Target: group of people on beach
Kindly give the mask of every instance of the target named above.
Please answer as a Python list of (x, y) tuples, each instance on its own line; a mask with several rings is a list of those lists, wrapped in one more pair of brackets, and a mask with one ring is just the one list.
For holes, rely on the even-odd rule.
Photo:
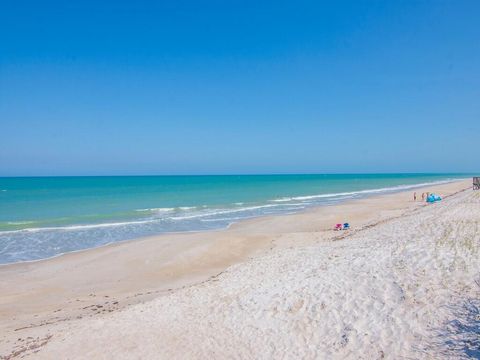
[[(422, 202), (425, 202), (428, 197), (431, 194), (428, 192), (423, 192), (421, 196), (422, 200)], [(417, 201), (417, 194), (415, 191), (413, 195), (413, 200), (416, 201)]]

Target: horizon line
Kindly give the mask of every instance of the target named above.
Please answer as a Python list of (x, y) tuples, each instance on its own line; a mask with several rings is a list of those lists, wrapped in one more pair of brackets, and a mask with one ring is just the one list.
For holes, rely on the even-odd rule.
[(90, 175), (0, 175), (0, 178), (56, 178), (79, 177), (169, 177), (196, 176), (200, 177), (213, 176), (284, 176), (293, 175), (291, 176), (300, 175), (471, 175), (478, 172), (338, 172), (310, 173), (304, 172), (306, 173), (230, 173), (232, 174), (224, 173), (219, 173), (187, 174), (134, 174)]

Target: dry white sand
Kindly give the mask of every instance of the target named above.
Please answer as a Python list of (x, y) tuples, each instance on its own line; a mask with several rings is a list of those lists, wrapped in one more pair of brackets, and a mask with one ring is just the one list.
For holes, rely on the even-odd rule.
[(233, 266), (211, 280), (174, 291), (150, 301), (107, 314), (56, 323), (36, 329), (31, 339), (24, 338), (9, 356), (14, 355), (50, 359), (277, 359), (362, 358), (419, 359), (459, 358), (479, 354), (480, 252), (480, 192), (466, 190), (433, 205), (411, 208), (405, 215), (351, 232), (349, 237), (334, 241), (323, 241), (314, 230), (293, 234), (305, 244), (278, 248)]

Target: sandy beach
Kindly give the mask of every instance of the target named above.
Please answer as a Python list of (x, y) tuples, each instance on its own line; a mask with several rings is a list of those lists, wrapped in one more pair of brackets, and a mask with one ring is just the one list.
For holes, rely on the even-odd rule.
[[(472, 192), (470, 180), (417, 189), (417, 195), (427, 191), (439, 193), (445, 198), (441, 202), (430, 205), (412, 199), (413, 191), (377, 196), (313, 209), (299, 214), (264, 217), (240, 222), (224, 230), (155, 236), (72, 253), (41, 261), (0, 266), (0, 358), (91, 359), (147, 358), (210, 359), (239, 358), (255, 359), (308, 358), (468, 358), (470, 348), (478, 346), (480, 278), (480, 192)], [(352, 230), (337, 233), (331, 229), (336, 222), (350, 221)]]

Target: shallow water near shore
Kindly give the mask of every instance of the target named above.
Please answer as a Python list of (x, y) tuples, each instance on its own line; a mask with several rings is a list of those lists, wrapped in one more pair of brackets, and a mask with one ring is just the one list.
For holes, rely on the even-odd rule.
[(249, 218), (267, 215), (293, 213), (315, 206), (332, 204), (375, 194), (388, 193), (465, 178), (466, 174), (339, 174), (324, 175), (250, 175), (228, 176), (167, 176), (81, 177), (7, 178), (0, 178), (0, 264), (42, 259), (73, 251), (96, 247), (110, 243), (145, 236), (170, 232), (197, 231), (223, 228), (234, 222)]

